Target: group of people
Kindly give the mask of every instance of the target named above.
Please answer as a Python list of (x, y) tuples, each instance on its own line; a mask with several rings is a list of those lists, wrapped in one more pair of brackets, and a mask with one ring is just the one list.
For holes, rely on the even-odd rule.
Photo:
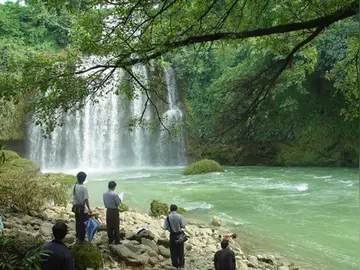
[[(51, 251), (43, 260), (43, 270), (74, 270), (72, 256), (70, 251), (66, 246), (63, 241), (68, 232), (68, 226), (63, 222), (57, 222), (52, 228), (54, 240), (44, 245), (44, 250)], [(177, 212), (178, 208), (175, 204), (170, 205), (170, 213), (164, 223), (164, 229), (170, 231), (170, 252), (172, 265), (177, 268), (184, 268), (185, 264), (184, 253), (184, 243), (187, 239), (184, 230), (186, 224), (183, 216)], [(87, 176), (84, 172), (77, 173), (77, 182), (73, 187), (72, 191), (73, 197), (73, 205), (72, 210), (75, 214), (75, 227), (77, 240), (81, 242), (85, 240), (86, 230), (86, 222), (92, 214), (89, 200), (88, 191), (84, 183)], [(106, 223), (108, 239), (109, 244), (120, 244), (120, 220), (118, 207), (121, 203), (121, 200), (117, 193), (114, 191), (117, 185), (113, 180), (108, 183), (108, 191), (103, 194), (103, 199), (106, 210)], [(233, 251), (229, 248), (229, 239), (237, 238), (235, 234), (223, 235), (221, 243), (222, 250), (217, 251), (214, 257), (214, 265), (216, 270), (235, 270), (236, 266), (235, 255)]]

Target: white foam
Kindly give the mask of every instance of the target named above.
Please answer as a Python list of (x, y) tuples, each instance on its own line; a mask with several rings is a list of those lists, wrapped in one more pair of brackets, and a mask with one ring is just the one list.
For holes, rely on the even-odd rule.
[(308, 190), (308, 184), (307, 183), (304, 183), (297, 185), (296, 188), (298, 191), (304, 191)]
[(315, 179), (328, 179), (332, 178), (332, 175), (327, 175), (329, 176), (314, 176)]
[(213, 208), (213, 205), (205, 202), (190, 202), (192, 203), (187, 203), (184, 205), (184, 209), (188, 211), (194, 210), (197, 209), (209, 209)]

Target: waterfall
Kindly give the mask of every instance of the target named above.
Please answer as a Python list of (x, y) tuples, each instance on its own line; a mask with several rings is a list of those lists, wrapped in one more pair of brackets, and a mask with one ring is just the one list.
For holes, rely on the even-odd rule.
[[(73, 115), (65, 116), (65, 126), (57, 127), (53, 132), (51, 138), (47, 139), (43, 138), (39, 127), (32, 124), (28, 125), (27, 145), (29, 158), (40, 166), (42, 170), (54, 170), (58, 171), (76, 169), (87, 170), (91, 169), (100, 170), (114, 170), (129, 167), (181, 165), (185, 165), (185, 153), (184, 140), (181, 127), (176, 137), (171, 140), (165, 131), (156, 132), (152, 134), (149, 130), (139, 126), (134, 127), (132, 132), (128, 132), (127, 121), (132, 118), (138, 118), (142, 115), (147, 98), (141, 87), (135, 82), (133, 86), (135, 97), (131, 102), (121, 95), (115, 95), (115, 89), (120, 87), (120, 83), (124, 78), (124, 72), (120, 70), (114, 73), (113, 83), (106, 86), (105, 95), (95, 104), (88, 102), (82, 110)], [(165, 69), (166, 88), (168, 107), (165, 112), (161, 112), (165, 118), (164, 123), (170, 128), (183, 120), (183, 114), (178, 107), (177, 90), (173, 68)], [(132, 67), (132, 72), (144, 86), (148, 87), (148, 74), (146, 66), (138, 64)], [(143, 117), (144, 122), (150, 121), (153, 109), (149, 103)]]
[(165, 75), (167, 94), (168, 109), (164, 114), (164, 122), (165, 126), (169, 129), (175, 129), (176, 132), (173, 138), (169, 138), (166, 130), (161, 131), (161, 136), (164, 140), (169, 139), (166, 143), (160, 143), (160, 155), (163, 160), (166, 159), (168, 164), (173, 165), (186, 163), (185, 160), (185, 145), (183, 133), (183, 128), (181, 125), (183, 122), (183, 114), (179, 107), (179, 99), (177, 96), (178, 91), (176, 83), (174, 71), (172, 67), (168, 67), (170, 68), (165, 69)]

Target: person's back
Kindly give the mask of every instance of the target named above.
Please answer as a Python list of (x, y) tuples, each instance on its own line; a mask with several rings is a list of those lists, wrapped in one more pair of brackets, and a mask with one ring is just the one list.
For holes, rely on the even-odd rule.
[(54, 225), (52, 229), (55, 239), (50, 242), (46, 243), (43, 247), (43, 251), (45, 251), (47, 255), (42, 257), (43, 261), (42, 270), (72, 270), (74, 269), (73, 265), (72, 256), (70, 251), (67, 247), (62, 241), (65, 237), (67, 233), (67, 228), (66, 224), (62, 222), (59, 222)]
[(221, 243), (222, 250), (220, 250), (215, 253), (214, 260), (215, 269), (218, 270), (235, 270), (236, 268), (236, 263), (235, 254), (232, 250), (228, 248), (228, 241), (224, 239)]

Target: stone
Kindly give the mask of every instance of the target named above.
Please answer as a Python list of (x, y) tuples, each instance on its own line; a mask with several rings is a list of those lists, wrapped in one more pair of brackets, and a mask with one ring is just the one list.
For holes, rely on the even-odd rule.
[(214, 216), (212, 219), (211, 225), (212, 224), (214, 226), (221, 226), (222, 224), (222, 223), (219, 217)]
[(141, 238), (146, 238), (152, 240), (156, 239), (155, 238), (155, 235), (151, 232), (148, 230), (144, 230), (140, 232), (135, 235), (135, 239), (140, 242), (141, 242)]
[(167, 265), (163, 267), (165, 268), (163, 269), (168, 270), (177, 270), (177, 268), (172, 266)]
[(247, 264), (246, 261), (237, 261), (237, 269), (240, 270), (247, 270), (249, 269)]
[(161, 245), (157, 248), (159, 248), (159, 253), (166, 258), (170, 258), (170, 249), (165, 248), (165, 247)]
[(139, 261), (139, 255), (131, 251), (130, 249), (123, 245), (110, 245), (110, 250), (117, 255), (120, 259), (124, 260), (127, 264), (136, 266), (140, 266), (144, 264), (143, 263), (140, 259)]
[(150, 257), (148, 262), (150, 263), (148, 264), (155, 265), (158, 263), (159, 259), (156, 257)]
[(64, 243), (67, 244), (71, 245), (72, 244), (75, 242), (75, 237), (72, 235), (66, 235), (66, 237), (64, 239)]
[(39, 231), (41, 235), (43, 235), (45, 237), (51, 237), (52, 235), (52, 226), (49, 224), (45, 224), (41, 226)]
[(277, 268), (279, 269), (277, 270), (289, 270), (288, 266), (281, 266)]
[(156, 252), (158, 252), (158, 247), (155, 242), (146, 238), (142, 238), (141, 241), (142, 244), (148, 246), (153, 250)]
[(167, 248), (171, 247), (170, 246), (170, 242), (169, 239), (158, 239), (157, 244), (157, 245), (161, 245)]

